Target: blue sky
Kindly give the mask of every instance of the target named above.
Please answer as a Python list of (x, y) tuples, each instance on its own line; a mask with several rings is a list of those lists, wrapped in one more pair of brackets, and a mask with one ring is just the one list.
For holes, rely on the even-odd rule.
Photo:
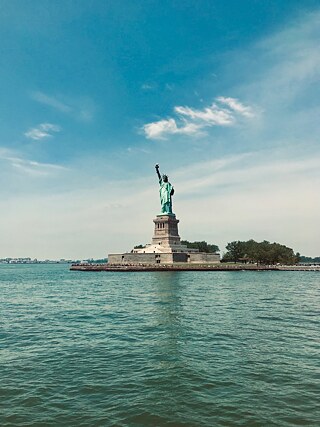
[(320, 6), (318, 1), (203, 1), (88, 1), (2, 0), (0, 4), (0, 44), (1, 56), (0, 79), (0, 179), (1, 237), (0, 256), (65, 257), (75, 258), (102, 257), (108, 252), (130, 250), (135, 243), (149, 243), (152, 233), (152, 219), (160, 210), (154, 164), (158, 163), (175, 187), (174, 210), (180, 220), (180, 235), (189, 240), (205, 239), (223, 248), (230, 240), (265, 239), (283, 243), (306, 255), (319, 255), (319, 163)]

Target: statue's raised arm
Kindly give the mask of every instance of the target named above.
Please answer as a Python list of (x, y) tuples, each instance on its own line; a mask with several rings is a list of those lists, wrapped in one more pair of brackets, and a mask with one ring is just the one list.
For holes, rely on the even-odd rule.
[(159, 181), (161, 180), (161, 176), (159, 170), (159, 164), (156, 164), (155, 167), (156, 171)]
[(174, 189), (172, 185), (170, 184), (168, 180), (168, 176), (164, 174), (163, 173), (162, 177), (159, 171), (159, 165), (157, 164), (156, 163), (155, 167), (157, 175), (159, 179), (160, 189), (161, 214), (165, 215), (168, 214), (172, 214), (172, 197), (174, 193)]

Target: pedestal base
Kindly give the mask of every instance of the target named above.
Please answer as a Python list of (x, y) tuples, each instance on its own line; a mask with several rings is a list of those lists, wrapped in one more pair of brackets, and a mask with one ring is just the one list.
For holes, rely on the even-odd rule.
[(178, 225), (179, 221), (174, 214), (168, 214), (166, 215), (158, 215), (153, 221), (155, 225), (154, 231), (154, 235), (152, 239), (152, 245), (158, 245), (169, 248), (174, 249), (180, 244), (180, 237), (178, 233)]

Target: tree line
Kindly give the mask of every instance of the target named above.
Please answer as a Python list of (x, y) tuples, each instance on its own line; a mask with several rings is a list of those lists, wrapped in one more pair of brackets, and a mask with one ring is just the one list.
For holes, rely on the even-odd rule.
[(247, 241), (235, 241), (228, 243), (226, 247), (227, 251), (223, 256), (221, 262), (242, 262), (246, 263), (248, 262), (267, 265), (282, 264), (292, 265), (298, 263), (300, 259), (300, 253), (294, 253), (293, 249), (281, 244), (275, 242), (271, 243), (267, 241), (257, 242), (251, 239)]
[(205, 241), (200, 241), (190, 242), (186, 240), (181, 240), (181, 244), (186, 245), (187, 245), (188, 248), (197, 249), (200, 251), (198, 252), (212, 253), (216, 253), (220, 251), (218, 246), (214, 244), (209, 244)]
[[(265, 240), (261, 242), (257, 242), (252, 239), (247, 241), (235, 241), (229, 242), (226, 246), (226, 251), (223, 255), (221, 262), (230, 262), (253, 263), (266, 265), (283, 264), (289, 265), (296, 264), (303, 260), (307, 257), (303, 257), (298, 253), (294, 253), (293, 249), (279, 243), (271, 243)], [(181, 244), (186, 245), (190, 248), (197, 249), (201, 252), (212, 253), (217, 253), (220, 251), (218, 246), (214, 244), (210, 244), (205, 241), (198, 241), (192, 242), (185, 240), (181, 240)], [(146, 247), (143, 245), (138, 245), (134, 248), (141, 248)]]
[(304, 256), (300, 256), (300, 262), (303, 263), (320, 263), (320, 257), (312, 257)]

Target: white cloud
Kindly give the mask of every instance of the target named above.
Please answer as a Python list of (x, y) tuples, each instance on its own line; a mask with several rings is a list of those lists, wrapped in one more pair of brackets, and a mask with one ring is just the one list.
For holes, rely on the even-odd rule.
[(248, 106), (243, 105), (238, 99), (229, 97), (217, 97), (216, 100), (226, 105), (236, 112), (244, 116), (249, 118), (253, 118), (255, 115), (252, 108)]
[(167, 120), (163, 120), (156, 122), (151, 123), (144, 125), (143, 129), (144, 129), (147, 138), (154, 139), (163, 139), (165, 134), (172, 134), (176, 133), (177, 129), (177, 127), (176, 123), (174, 119), (169, 119)]
[(200, 128), (198, 124), (185, 122), (179, 128), (175, 120), (176, 119), (171, 118), (166, 120), (162, 120), (144, 125), (143, 129), (147, 138), (150, 139), (165, 139), (167, 135), (181, 134), (188, 135), (192, 135), (199, 134)]
[(255, 116), (252, 108), (248, 106), (244, 106), (241, 102), (234, 98), (228, 98), (220, 97), (215, 99), (228, 107), (221, 107), (215, 103), (210, 106), (200, 110), (184, 106), (175, 106), (174, 111), (177, 115), (177, 119), (171, 118), (149, 123), (143, 126), (143, 130), (147, 139), (165, 139), (169, 135), (182, 134), (192, 136), (201, 136), (206, 134), (205, 129), (214, 126), (231, 126), (235, 124), (237, 120), (237, 114), (246, 118), (252, 118)]
[(221, 126), (230, 125), (234, 123), (234, 118), (231, 111), (226, 109), (220, 108), (215, 104), (213, 104), (209, 107), (207, 107), (202, 110), (198, 110), (186, 107), (179, 106), (175, 107), (175, 112), (183, 116), (202, 122), (202, 126)]
[(24, 134), (27, 138), (35, 140), (39, 140), (53, 136), (52, 133), (55, 132), (60, 132), (61, 130), (60, 126), (54, 124), (48, 123), (43, 123), (35, 127), (30, 129)]

